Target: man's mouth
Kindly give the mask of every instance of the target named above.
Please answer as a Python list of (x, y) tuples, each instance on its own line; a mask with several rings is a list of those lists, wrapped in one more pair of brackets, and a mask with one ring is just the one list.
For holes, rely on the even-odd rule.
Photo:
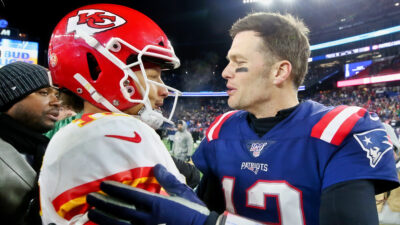
[(228, 95), (232, 95), (233, 93), (237, 91), (237, 89), (232, 86), (228, 85), (226, 86), (227, 88), (227, 93)]
[(58, 120), (58, 117), (60, 113), (60, 111), (56, 109), (52, 110), (50, 110), (47, 114), (47, 115), (51, 120), (56, 121)]
[(160, 110), (161, 112), (161, 108), (163, 105), (162, 101), (161, 103), (155, 103), (155, 105), (154, 109), (156, 110)]

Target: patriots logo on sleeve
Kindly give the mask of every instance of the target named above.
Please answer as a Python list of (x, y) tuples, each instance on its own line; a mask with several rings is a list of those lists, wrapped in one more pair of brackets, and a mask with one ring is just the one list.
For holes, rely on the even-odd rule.
[(370, 161), (370, 165), (373, 169), (377, 165), (382, 158), (385, 153), (391, 150), (393, 145), (390, 141), (386, 132), (384, 129), (376, 129), (368, 131), (362, 133), (356, 134), (353, 135), (362, 148), (367, 154), (366, 155), (367, 157)]

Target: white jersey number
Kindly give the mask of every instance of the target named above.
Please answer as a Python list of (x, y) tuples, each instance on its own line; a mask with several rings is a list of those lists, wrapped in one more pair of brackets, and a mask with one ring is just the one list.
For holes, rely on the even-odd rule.
[[(292, 186), (285, 181), (273, 181), (259, 180), (246, 190), (246, 207), (257, 208), (257, 209), (266, 210), (266, 197), (268, 196), (277, 198), (278, 209), (279, 217), (281, 221), (280, 225), (286, 225), (297, 224), (301, 225), (305, 224), (302, 203), (302, 195), (301, 191)], [(227, 210), (232, 213), (237, 213), (233, 203), (233, 193), (235, 182), (235, 177), (224, 177), (222, 180), (222, 184), (224, 192)]]

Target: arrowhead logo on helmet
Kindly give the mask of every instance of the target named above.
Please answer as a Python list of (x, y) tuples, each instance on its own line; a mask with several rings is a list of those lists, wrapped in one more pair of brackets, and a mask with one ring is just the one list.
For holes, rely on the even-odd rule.
[(78, 33), (83, 31), (87, 34), (91, 35), (111, 29), (118, 27), (126, 23), (126, 20), (119, 16), (110, 12), (105, 11), (96, 9), (90, 9), (86, 10), (82, 10), (78, 11), (77, 15), (69, 18), (67, 28), (67, 33), (76, 31)]

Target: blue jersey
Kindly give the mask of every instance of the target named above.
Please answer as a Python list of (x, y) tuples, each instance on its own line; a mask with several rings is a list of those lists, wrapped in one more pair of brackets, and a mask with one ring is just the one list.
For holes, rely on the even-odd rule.
[(301, 104), (285, 119), (277, 124), (268, 132), (264, 136), (260, 137), (251, 129), (247, 121), (248, 112), (242, 111), (232, 111), (219, 116), (209, 128), (204, 139), (193, 157), (194, 164), (205, 174), (212, 174), (220, 179), (223, 189), (227, 211), (269, 224), (293, 225), (304, 224), (310, 225), (318, 224), (320, 200), (322, 190), (336, 183), (352, 180), (362, 179), (382, 180), (386, 182), (375, 182), (382, 185), (380, 190), (385, 190), (385, 185), (393, 186), (393, 182), (398, 183), (395, 167), (392, 145), (388, 138), (384, 128), (376, 115), (368, 113), (365, 109), (353, 106), (327, 107), (312, 101), (306, 101)]

